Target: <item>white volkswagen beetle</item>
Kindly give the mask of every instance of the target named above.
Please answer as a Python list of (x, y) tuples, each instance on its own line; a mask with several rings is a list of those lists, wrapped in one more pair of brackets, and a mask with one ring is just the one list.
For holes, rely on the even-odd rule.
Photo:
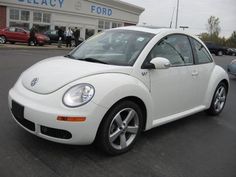
[(157, 126), (173, 121), (204, 110), (211, 114), (216, 115), (220, 113), (224, 107), (229, 86), (228, 74), (220, 67), (215, 64), (211, 55), (205, 45), (198, 38), (182, 32), (169, 29), (152, 29), (132, 26), (113, 29), (100, 33), (88, 40), (64, 57), (55, 57), (44, 60), (34, 65), (22, 73), (15, 85), (9, 92), (9, 107), (16, 122), (29, 132), (45, 139), (61, 143), (83, 145), (92, 143), (96, 140), (103, 150), (113, 155), (123, 153), (132, 148), (141, 131), (145, 131)]

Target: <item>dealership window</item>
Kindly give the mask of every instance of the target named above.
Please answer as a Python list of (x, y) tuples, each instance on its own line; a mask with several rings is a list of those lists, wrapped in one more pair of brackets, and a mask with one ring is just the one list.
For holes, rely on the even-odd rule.
[(47, 31), (50, 30), (50, 25), (38, 24), (33, 24), (33, 26), (36, 30), (38, 33), (42, 33)]
[(104, 21), (100, 20), (99, 19), (98, 26), (99, 29), (104, 29)]
[(110, 29), (110, 22), (109, 21), (105, 21), (105, 29)]
[(112, 23), (112, 28), (116, 28), (117, 27), (117, 23), (112, 22), (114, 23)]
[(103, 31), (105, 29), (110, 29), (110, 23), (112, 22), (100, 20), (98, 22), (98, 31)]
[(93, 29), (86, 29), (85, 34), (85, 39), (87, 39), (95, 34), (95, 30)]
[(55, 30), (59, 30), (60, 27), (65, 33), (66, 29), (66, 26), (55, 26), (54, 28)]
[(40, 33), (42, 33), (48, 31), (50, 29), (51, 15), (52, 14), (40, 12), (33, 12), (33, 27), (35, 27), (36, 31)]
[(9, 27), (21, 27), (25, 29), (29, 29), (29, 27), (30, 11), (17, 9), (10, 9), (9, 14), (10, 18), (9, 23)]
[(112, 28), (122, 27), (121, 26), (123, 25), (120, 23), (112, 22)]
[(23, 28), (27, 30), (29, 29), (29, 23), (17, 22), (13, 22), (12, 20), (9, 24), (10, 27), (19, 27)]
[(39, 12), (34, 12), (33, 15), (33, 21), (35, 22), (46, 23), (50, 23), (51, 19), (51, 14)]
[(36, 22), (41, 22), (42, 20), (42, 13), (40, 12), (34, 12), (33, 15), (33, 21)]
[(20, 12), (18, 9), (10, 9), (10, 20), (19, 20)]
[(21, 10), (21, 20), (24, 21), (29, 21), (30, 15), (30, 11)]
[(46, 13), (44, 13), (43, 16), (43, 22), (46, 23), (50, 23), (51, 15)]

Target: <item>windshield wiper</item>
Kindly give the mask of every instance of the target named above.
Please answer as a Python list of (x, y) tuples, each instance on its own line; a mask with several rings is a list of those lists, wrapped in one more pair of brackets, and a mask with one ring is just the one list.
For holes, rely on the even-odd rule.
[(78, 60), (92, 62), (105, 64), (109, 64), (105, 62), (94, 58), (84, 58), (82, 59), (78, 59)]
[(70, 59), (75, 59), (75, 57), (70, 54), (66, 55), (63, 57), (72, 58)]

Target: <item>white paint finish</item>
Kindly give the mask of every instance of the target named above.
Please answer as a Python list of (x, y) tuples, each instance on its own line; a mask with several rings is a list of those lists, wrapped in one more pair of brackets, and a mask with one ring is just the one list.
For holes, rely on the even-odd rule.
[[(37, 93), (42, 94), (48, 94), (53, 92), (57, 90), (65, 85), (69, 83), (87, 76), (92, 75), (104, 73), (114, 73), (118, 72), (128, 74), (131, 72), (132, 68), (130, 67), (125, 67), (125, 68), (118, 66), (98, 64), (93, 63), (74, 60), (69, 59), (64, 57), (55, 57), (50, 59), (42, 61), (36, 64), (23, 73), (22, 78), (22, 82), (25, 87), (30, 90)], [(39, 78), (38, 84), (32, 87), (31, 83), (34, 78)]]
[(155, 105), (154, 113), (155, 119), (158, 119), (179, 113), (187, 110), (192, 108), (196, 106), (196, 102), (194, 94), (192, 93), (195, 88), (193, 82), (191, 73), (188, 69), (188, 66), (178, 67), (172, 67), (168, 69), (164, 69), (158, 70), (158, 69), (150, 71), (151, 93), (153, 100), (153, 105)]
[[(10, 91), (9, 96), (9, 104), (10, 108), (12, 99), (25, 106), (25, 117), (38, 125), (60, 128), (70, 131), (73, 136), (70, 140), (63, 140), (42, 135), (38, 131), (35, 135), (57, 142), (75, 144), (86, 144), (91, 143), (94, 139), (100, 123), (106, 113), (117, 101), (130, 96), (139, 98), (145, 104), (147, 111), (146, 131), (154, 127), (195, 113), (209, 108), (214, 92), (218, 84), (223, 80), (229, 81), (227, 73), (213, 62), (206, 64), (188, 66), (174, 67), (167, 69), (141, 69), (142, 64), (150, 51), (155, 44), (166, 35), (180, 33), (179, 31), (161, 29), (155, 30), (136, 27), (121, 28), (126, 29), (147, 32), (156, 34), (156, 36), (148, 43), (139, 56), (133, 67), (105, 65), (96, 63), (91, 63), (67, 59), (63, 57), (56, 57), (38, 63), (24, 72), (15, 85)], [(77, 108), (68, 108), (62, 102), (63, 95), (71, 87), (80, 83), (90, 83), (95, 89), (95, 94), (93, 98), (89, 103)], [(82, 123), (60, 123), (54, 119), (57, 115), (72, 116), (85, 116), (89, 119)], [(39, 77), (40, 81), (33, 89), (30, 85), (30, 83), (34, 77)]]

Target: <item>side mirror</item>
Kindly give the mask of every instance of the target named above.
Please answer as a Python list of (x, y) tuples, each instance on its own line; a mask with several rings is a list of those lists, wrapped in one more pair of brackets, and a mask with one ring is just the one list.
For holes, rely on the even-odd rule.
[(154, 58), (149, 62), (155, 66), (155, 69), (168, 69), (171, 65), (169, 60), (165, 58), (161, 57), (158, 57)]

